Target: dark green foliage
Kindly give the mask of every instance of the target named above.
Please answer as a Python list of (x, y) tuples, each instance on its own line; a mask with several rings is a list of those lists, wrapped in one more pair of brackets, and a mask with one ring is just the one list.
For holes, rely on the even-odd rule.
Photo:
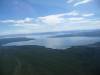
[(21, 46), (5, 47), (0, 47), (0, 75), (100, 75), (100, 57), (100, 45), (98, 42), (98, 47), (83, 46), (75, 47), (70, 48), (65, 50), (55, 50), (46, 48), (39, 46)]

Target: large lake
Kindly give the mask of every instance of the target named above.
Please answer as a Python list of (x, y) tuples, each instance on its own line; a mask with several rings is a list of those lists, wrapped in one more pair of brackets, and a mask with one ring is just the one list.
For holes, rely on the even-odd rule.
[(43, 46), (47, 48), (58, 49), (64, 49), (69, 48), (73, 46), (79, 46), (84, 45), (93, 44), (97, 42), (100, 42), (100, 37), (60, 37), (56, 38), (40, 38), (33, 40), (24, 41), (16, 42), (10, 42), (6, 44), (2, 45), (5, 46), (16, 46), (29, 45), (36, 45)]

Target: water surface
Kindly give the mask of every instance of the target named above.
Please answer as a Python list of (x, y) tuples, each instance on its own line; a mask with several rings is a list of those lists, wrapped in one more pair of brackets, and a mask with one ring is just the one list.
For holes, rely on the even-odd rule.
[(34, 40), (23, 41), (17, 42), (10, 42), (6, 44), (3, 44), (3, 46), (17, 46), (30, 45), (36, 45), (43, 46), (47, 48), (58, 49), (64, 49), (69, 48), (73, 46), (80, 46), (84, 45), (93, 44), (97, 42), (100, 42), (100, 37), (59, 37), (55, 38), (41, 38), (43, 39), (39, 38)]

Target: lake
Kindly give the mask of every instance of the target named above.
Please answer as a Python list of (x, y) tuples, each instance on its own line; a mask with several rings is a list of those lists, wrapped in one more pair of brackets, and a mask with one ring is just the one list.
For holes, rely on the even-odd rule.
[(11, 42), (1, 45), (4, 46), (17, 46), (30, 45), (36, 45), (43, 46), (47, 48), (58, 49), (64, 49), (69, 48), (73, 46), (79, 46), (93, 44), (97, 42), (100, 42), (100, 37), (59, 37), (55, 38), (40, 38), (33, 40), (23, 41), (15, 42)]

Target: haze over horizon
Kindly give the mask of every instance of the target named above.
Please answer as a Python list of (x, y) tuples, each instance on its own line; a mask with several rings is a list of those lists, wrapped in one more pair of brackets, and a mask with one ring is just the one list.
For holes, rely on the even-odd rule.
[(100, 29), (100, 7), (99, 5), (100, 1), (98, 0), (0, 0), (0, 31), (0, 35), (13, 34), (21, 34), (42, 32), (50, 32), (61, 31), (78, 30), (83, 30), (96, 29)]

